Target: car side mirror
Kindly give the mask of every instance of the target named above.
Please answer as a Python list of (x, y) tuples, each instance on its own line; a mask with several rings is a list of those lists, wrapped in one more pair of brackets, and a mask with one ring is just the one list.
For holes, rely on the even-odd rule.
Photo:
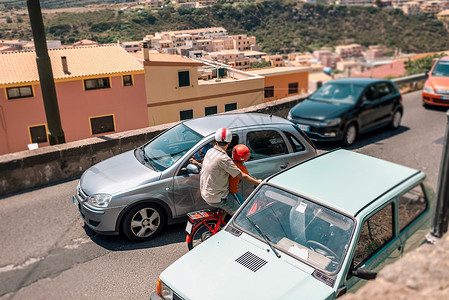
[(373, 105), (371, 100), (365, 99), (362, 103), (362, 107), (365, 108), (371, 108), (372, 106)]
[(351, 274), (356, 277), (361, 278), (359, 279), (371, 280), (376, 278), (377, 276), (377, 272), (363, 268), (360, 268), (359, 266), (359, 268), (352, 270)]
[(343, 286), (339, 288), (338, 287), (335, 298), (337, 298), (344, 295), (344, 293), (345, 295), (347, 291), (347, 287), (345, 286)]
[(187, 173), (190, 174), (199, 174), (200, 172), (199, 167), (193, 164), (188, 164), (185, 169), (186, 169)]
[(429, 70), (425, 71), (425, 76), (428, 77), (429, 75)]

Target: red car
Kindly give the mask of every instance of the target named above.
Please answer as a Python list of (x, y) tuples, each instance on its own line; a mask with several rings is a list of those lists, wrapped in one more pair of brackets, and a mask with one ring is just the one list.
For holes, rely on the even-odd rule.
[(422, 93), (423, 104), (428, 105), (449, 106), (449, 56), (445, 56), (437, 60), (430, 71), (429, 76), (427, 80), (424, 85)]

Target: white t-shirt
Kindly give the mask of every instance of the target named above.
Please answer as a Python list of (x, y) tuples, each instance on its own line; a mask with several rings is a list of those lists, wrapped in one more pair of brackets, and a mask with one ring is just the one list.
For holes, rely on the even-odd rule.
[(218, 203), (228, 195), (229, 175), (235, 177), (241, 173), (240, 169), (238, 168), (224, 150), (217, 146), (215, 146), (208, 150), (204, 158), (202, 165), (202, 169), (200, 179), (200, 185), (201, 195), (206, 202), (211, 203)]

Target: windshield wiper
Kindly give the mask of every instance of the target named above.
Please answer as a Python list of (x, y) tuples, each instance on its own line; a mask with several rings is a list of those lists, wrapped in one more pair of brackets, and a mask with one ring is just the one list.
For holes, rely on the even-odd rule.
[(151, 166), (155, 171), (156, 169), (156, 168), (154, 164), (152, 162), (151, 158), (146, 154), (144, 149), (143, 146), (139, 148), (142, 154), (142, 156), (145, 162)]
[(262, 235), (266, 241), (267, 243), (270, 247), (275, 255), (279, 258), (282, 257), (279, 254), (272, 245), (271, 241), (270, 240), (257, 224), (255, 224), (247, 215), (246, 217), (255, 227)]

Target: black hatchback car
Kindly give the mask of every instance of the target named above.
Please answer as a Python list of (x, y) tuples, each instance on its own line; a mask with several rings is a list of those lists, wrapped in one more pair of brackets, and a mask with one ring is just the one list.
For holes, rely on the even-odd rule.
[(306, 99), (292, 108), (289, 113), (287, 118), (298, 125), (313, 141), (341, 141), (343, 146), (351, 146), (359, 134), (387, 125), (394, 129), (400, 126), (403, 113), (402, 96), (395, 84), (389, 80), (366, 78), (349, 78), (333, 80), (325, 84)]

